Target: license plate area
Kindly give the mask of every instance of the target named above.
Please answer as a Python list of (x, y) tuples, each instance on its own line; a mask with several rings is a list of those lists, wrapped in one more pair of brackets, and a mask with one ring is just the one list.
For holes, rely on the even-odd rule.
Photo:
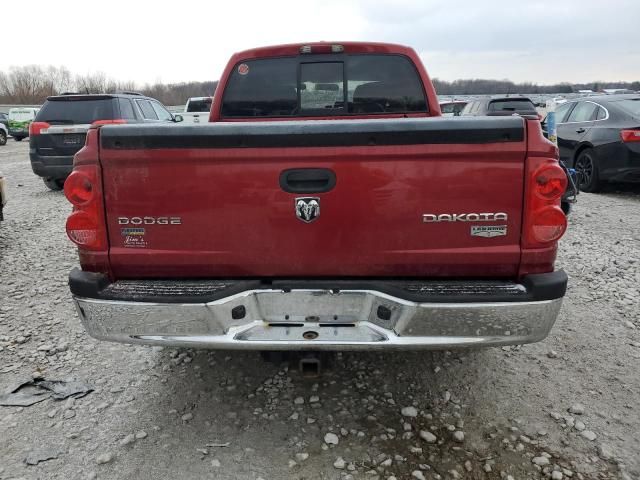
[(353, 292), (348, 294), (336, 293), (324, 290), (300, 292), (295, 291), (278, 294), (258, 294), (257, 298), (262, 319), (268, 324), (354, 324), (360, 321), (368, 320), (371, 308), (370, 304), (365, 293)]
[(84, 141), (85, 137), (84, 135), (72, 134), (67, 134), (63, 136), (63, 145), (68, 146), (72, 146), (81, 145)]
[(385, 341), (389, 339), (380, 332), (366, 325), (332, 325), (313, 323), (308, 323), (303, 325), (297, 324), (288, 325), (282, 324), (265, 324), (257, 325), (236, 335), (234, 339), (243, 341), (276, 342), (297, 342), (322, 343), (326, 342), (337, 343), (373, 343)]

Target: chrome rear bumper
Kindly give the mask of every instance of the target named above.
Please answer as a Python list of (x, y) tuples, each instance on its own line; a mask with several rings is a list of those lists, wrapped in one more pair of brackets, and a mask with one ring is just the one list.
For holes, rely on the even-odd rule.
[(203, 303), (156, 303), (85, 298), (74, 295), (74, 301), (87, 332), (97, 339), (118, 342), (219, 349), (273, 350), (344, 350), (429, 349), (510, 345), (540, 341), (547, 336), (557, 317), (562, 303), (562, 298), (541, 301), (474, 303), (417, 303), (372, 290), (339, 290), (306, 289), (294, 290), (257, 289), (239, 293), (214, 301)]

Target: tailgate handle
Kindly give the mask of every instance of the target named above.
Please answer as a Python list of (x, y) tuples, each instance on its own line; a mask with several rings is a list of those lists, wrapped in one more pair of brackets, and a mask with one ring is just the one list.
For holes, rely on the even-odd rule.
[(285, 192), (292, 193), (324, 193), (334, 189), (336, 182), (336, 173), (329, 169), (317, 168), (304, 168), (302, 169), (290, 169), (282, 171), (280, 175), (280, 186)]

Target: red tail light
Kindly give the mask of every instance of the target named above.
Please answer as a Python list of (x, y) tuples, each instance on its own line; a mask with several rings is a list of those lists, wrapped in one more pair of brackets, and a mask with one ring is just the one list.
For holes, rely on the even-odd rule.
[(92, 125), (96, 125), (96, 126), (100, 125), (117, 124), (123, 124), (127, 123), (127, 120), (123, 119), (113, 119), (111, 120), (97, 120), (93, 122), (92, 121)]
[(64, 190), (66, 198), (74, 205), (74, 212), (67, 218), (66, 229), (68, 236), (79, 248), (94, 251), (105, 250), (107, 246), (107, 235), (102, 200), (102, 193), (100, 181), (99, 169), (98, 165), (77, 165), (65, 182)]
[(626, 130), (621, 130), (620, 134), (621, 134), (622, 141), (626, 143), (636, 142), (640, 142), (640, 129), (628, 129)]
[(50, 128), (50, 124), (46, 122), (32, 122), (29, 126), (29, 136), (33, 137), (34, 136), (40, 135), (42, 130)]
[(67, 198), (74, 206), (79, 207), (85, 205), (92, 199), (93, 191), (94, 179), (87, 175), (87, 172), (77, 170), (72, 172), (65, 182), (64, 189), (65, 195)]
[(538, 169), (534, 174), (534, 180), (535, 184), (534, 189), (535, 193), (545, 200), (550, 201), (556, 200), (562, 196), (566, 190), (568, 181), (565, 173), (559, 165), (551, 164)]
[(532, 217), (531, 230), (532, 237), (538, 242), (542, 244), (550, 243), (558, 240), (565, 232), (567, 224), (565, 215), (559, 207), (549, 206), (541, 209), (533, 213)]
[(92, 250), (101, 250), (102, 245), (99, 236), (99, 231), (96, 219), (91, 217), (86, 211), (74, 211), (68, 218), (66, 224), (67, 234), (72, 241), (80, 247)]
[(523, 249), (542, 248), (560, 239), (566, 230), (567, 224), (566, 216), (560, 208), (560, 200), (567, 187), (567, 179), (565, 173), (555, 160), (549, 158), (529, 157), (527, 168), (527, 183), (525, 191), (525, 209), (523, 235)]

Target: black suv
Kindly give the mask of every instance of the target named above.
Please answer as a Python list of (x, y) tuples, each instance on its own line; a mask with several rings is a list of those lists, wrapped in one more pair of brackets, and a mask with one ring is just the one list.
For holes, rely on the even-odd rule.
[(533, 115), (538, 116), (535, 106), (529, 98), (523, 97), (487, 97), (469, 101), (463, 110), (460, 116), (505, 116), (517, 114), (522, 115)]
[(87, 132), (92, 125), (101, 124), (135, 123), (148, 122), (175, 122), (183, 120), (181, 116), (174, 116), (157, 100), (137, 93), (126, 92), (115, 94), (66, 94), (49, 97), (40, 110), (30, 128), (30, 157), (33, 173), (42, 177), (46, 186), (52, 190), (62, 190), (66, 178), (72, 171), (73, 157), (84, 145)]

